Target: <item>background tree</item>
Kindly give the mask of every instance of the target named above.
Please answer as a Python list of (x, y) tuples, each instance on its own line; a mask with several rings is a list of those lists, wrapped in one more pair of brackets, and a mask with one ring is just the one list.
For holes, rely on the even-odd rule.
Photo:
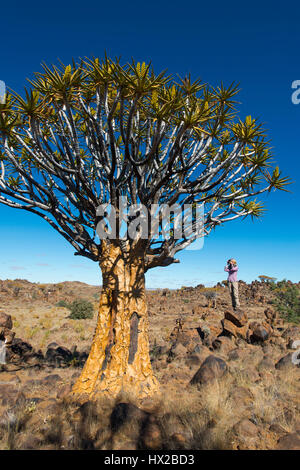
[(278, 278), (268, 276), (266, 275), (261, 275), (257, 277), (259, 278), (261, 282), (272, 283), (270, 282), (274, 283), (277, 279)]
[(288, 182), (272, 164), (270, 152), (263, 127), (249, 116), (243, 121), (237, 118), (234, 97), (239, 92), (236, 86), (214, 88), (197, 80), (193, 82), (190, 77), (174, 79), (163, 72), (156, 76), (150, 64), (131, 63), (123, 65), (106, 57), (101, 61), (97, 58), (66, 66), (43, 66), (43, 72), (35, 74), (23, 97), (13, 92), (7, 95), (5, 104), (0, 104), (0, 157), (1, 163), (0, 186), (0, 202), (8, 206), (29, 211), (43, 218), (74, 247), (76, 253), (99, 263), (102, 271), (103, 284), (97, 325), (89, 357), (72, 393), (93, 396), (103, 392), (115, 395), (121, 391), (128, 391), (140, 398), (155, 394), (159, 388), (149, 361), (148, 326), (145, 292), (144, 273), (149, 269), (177, 262), (176, 253), (195, 241), (196, 235), (175, 239), (172, 222), (168, 237), (142, 239), (137, 228), (135, 240), (128, 237), (99, 240), (95, 231), (98, 221), (96, 211), (99, 204), (110, 203), (118, 211), (119, 196), (127, 196), (129, 204), (143, 204), (148, 208), (153, 204), (188, 204), (205, 203), (203, 236), (207, 236), (216, 226), (246, 216), (259, 217), (265, 209), (254, 197), (273, 189), (284, 189)]

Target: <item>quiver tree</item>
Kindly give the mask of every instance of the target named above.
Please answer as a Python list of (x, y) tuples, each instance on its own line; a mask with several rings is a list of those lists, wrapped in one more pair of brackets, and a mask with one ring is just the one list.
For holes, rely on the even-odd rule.
[(116, 211), (118, 221), (119, 198), (126, 196), (129, 206), (142, 204), (148, 209), (154, 204), (177, 204), (184, 209), (184, 204), (204, 204), (202, 235), (206, 236), (218, 225), (245, 216), (259, 217), (264, 209), (256, 197), (264, 192), (284, 188), (288, 182), (272, 164), (270, 152), (262, 126), (249, 116), (243, 121), (237, 118), (234, 97), (238, 92), (236, 85), (214, 88), (197, 80), (193, 83), (189, 77), (176, 80), (162, 73), (156, 75), (149, 64), (132, 63), (122, 66), (119, 61), (106, 58), (102, 61), (94, 59), (66, 66), (43, 66), (43, 72), (35, 74), (23, 97), (13, 92), (7, 94), (5, 103), (0, 104), (0, 161), (0, 202), (8, 206), (29, 211), (43, 218), (73, 246), (76, 255), (84, 256), (99, 263), (103, 278), (98, 320), (90, 353), (81, 375), (73, 389), (74, 394), (86, 394), (91, 398), (104, 391), (114, 396), (121, 391), (133, 393), (140, 399), (158, 392), (158, 383), (152, 372), (149, 356), (148, 329), (144, 275), (147, 270), (177, 262), (176, 253), (190, 245), (198, 236), (192, 232), (179, 238), (174, 236), (174, 218), (170, 217), (168, 236), (151, 237), (141, 238), (138, 224), (135, 238), (122, 234), (101, 240), (97, 235), (97, 207), (108, 202)]

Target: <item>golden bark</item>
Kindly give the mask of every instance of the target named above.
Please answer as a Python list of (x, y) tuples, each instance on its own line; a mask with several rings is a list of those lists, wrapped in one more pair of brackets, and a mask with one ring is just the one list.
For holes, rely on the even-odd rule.
[(92, 400), (106, 394), (110, 397), (115, 397), (121, 392), (133, 396), (138, 400), (154, 396), (159, 392), (159, 384), (153, 373), (149, 357), (148, 318), (145, 294), (144, 261), (143, 252), (135, 249), (125, 255), (117, 244), (103, 242), (103, 253), (100, 264), (103, 280), (97, 324), (89, 356), (80, 376), (74, 386), (72, 392), (73, 397), (85, 396)]

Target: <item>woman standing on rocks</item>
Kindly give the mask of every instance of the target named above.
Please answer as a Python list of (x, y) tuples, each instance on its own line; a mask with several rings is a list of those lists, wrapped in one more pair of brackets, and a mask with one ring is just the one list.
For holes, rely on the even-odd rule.
[(229, 273), (228, 278), (228, 285), (231, 297), (233, 309), (240, 307), (238, 288), (237, 274), (238, 268), (237, 263), (235, 259), (229, 259), (226, 266), (225, 266), (224, 270)]

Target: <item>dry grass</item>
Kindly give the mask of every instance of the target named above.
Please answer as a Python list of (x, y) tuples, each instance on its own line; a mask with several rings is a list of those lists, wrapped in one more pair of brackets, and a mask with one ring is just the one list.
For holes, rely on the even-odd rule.
[(229, 390), (226, 379), (223, 379), (203, 387), (200, 391), (193, 387), (189, 387), (185, 390), (164, 394), (164, 398), (160, 414), (165, 437), (164, 441), (166, 446), (170, 449), (174, 448), (174, 437), (172, 440), (172, 435), (179, 433), (185, 437), (185, 448), (196, 449), (231, 449), (230, 430), (236, 419), (229, 397)]

